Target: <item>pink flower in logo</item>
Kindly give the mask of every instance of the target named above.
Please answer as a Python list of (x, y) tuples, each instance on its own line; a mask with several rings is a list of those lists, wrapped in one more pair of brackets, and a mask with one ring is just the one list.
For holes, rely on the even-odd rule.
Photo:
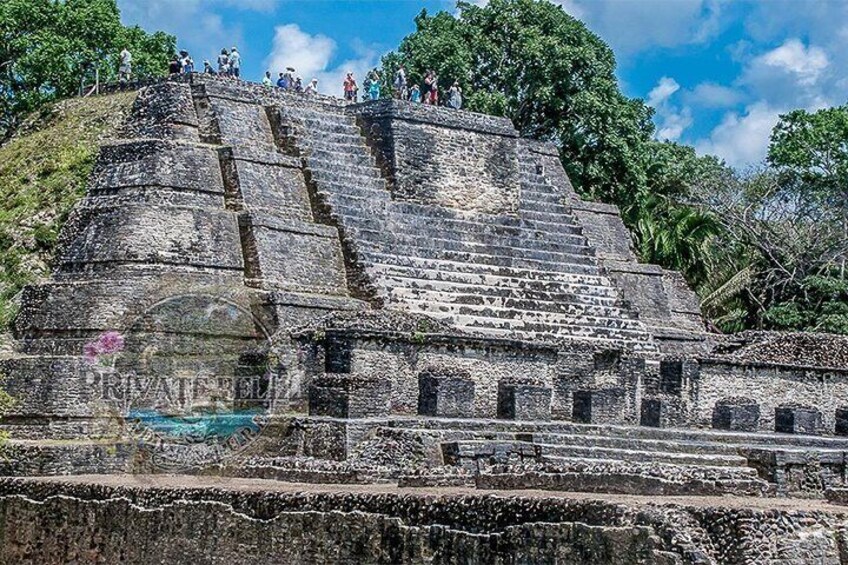
[(83, 349), (83, 357), (86, 362), (90, 364), (96, 363), (101, 355), (107, 355), (120, 352), (124, 346), (124, 338), (119, 332), (113, 331), (107, 331), (97, 339), (86, 344)]
[(119, 352), (124, 348), (124, 339), (122, 335), (115, 331), (108, 331), (101, 335), (98, 341), (99, 349), (102, 354), (111, 354)]

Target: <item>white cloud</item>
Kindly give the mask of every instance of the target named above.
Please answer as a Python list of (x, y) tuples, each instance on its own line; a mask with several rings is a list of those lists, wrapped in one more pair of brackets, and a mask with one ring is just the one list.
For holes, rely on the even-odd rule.
[(649, 92), (647, 102), (648, 106), (656, 107), (666, 101), (669, 97), (680, 89), (680, 85), (672, 78), (664, 76), (660, 78), (657, 85)]
[(830, 58), (823, 48), (811, 45), (806, 45), (797, 38), (790, 38), (777, 47), (750, 59), (747, 63), (737, 82), (747, 88), (755, 98), (766, 101), (773, 106), (811, 109), (839, 103), (844, 95), (835, 80), (835, 74), (831, 69)]
[(717, 155), (725, 160), (731, 166), (742, 167), (762, 161), (766, 156), (769, 138), (772, 130), (778, 121), (779, 111), (762, 101), (751, 105), (746, 108), (744, 114), (729, 112), (725, 115), (721, 123), (713, 129), (708, 139), (701, 140), (695, 144), (697, 150), (701, 153)]
[(709, 82), (699, 83), (693, 90), (684, 93), (684, 98), (687, 103), (701, 107), (708, 108), (725, 108), (733, 106), (742, 101), (744, 97), (744, 93), (737, 89)]
[(674, 141), (679, 140), (684, 131), (692, 125), (693, 121), (691, 110), (688, 106), (676, 111), (669, 111), (664, 113), (660, 116), (661, 122), (656, 135), (656, 139)]
[(274, 73), (282, 71), (287, 67), (293, 67), (300, 73), (311, 75), (326, 69), (336, 48), (336, 42), (323, 35), (310, 35), (304, 32), (295, 24), (276, 26), (272, 49), (265, 61), (265, 66)]
[(648, 94), (647, 104), (656, 110), (655, 120), (658, 124), (658, 129), (656, 135), (657, 139), (675, 141), (679, 139), (685, 130), (691, 126), (693, 122), (691, 110), (687, 107), (678, 107), (671, 99), (681, 88), (677, 81), (670, 77), (660, 77), (657, 84)]
[(789, 39), (785, 43), (757, 58), (752, 62), (753, 66), (763, 65), (769, 67), (773, 67), (795, 76), (798, 83), (804, 85), (810, 85), (815, 83), (821, 74), (829, 65), (828, 57), (822, 48), (811, 46), (807, 47), (799, 39)]
[(345, 72), (353, 72), (361, 84), (362, 79), (367, 72), (378, 65), (380, 54), (375, 50), (355, 41), (352, 47), (352, 52), (355, 56), (341, 62), (335, 66), (331, 66), (337, 47), (336, 41), (320, 34), (312, 35), (305, 32), (297, 24), (288, 24), (275, 27), (275, 34), (271, 51), (265, 59), (265, 66), (275, 77), (287, 67), (296, 68), (296, 74), (301, 76), (306, 83), (314, 77), (319, 79), (319, 91), (340, 95)]

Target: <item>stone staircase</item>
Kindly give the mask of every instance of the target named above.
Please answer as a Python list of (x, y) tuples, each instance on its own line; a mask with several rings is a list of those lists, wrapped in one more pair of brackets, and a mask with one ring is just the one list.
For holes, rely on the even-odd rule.
[(465, 330), (491, 336), (554, 340), (568, 338), (644, 350), (654, 348), (645, 327), (602, 273), (576, 219), (557, 192), (536, 170), (529, 157), (521, 167), (522, 192), (518, 214), (490, 214), (462, 212), (446, 207), (395, 199), (353, 116), (338, 112), (282, 107), (281, 123), (290, 126), (291, 142), (303, 158), (320, 208), (325, 212), (327, 221), (338, 225), (350, 268), (360, 272), (361, 291), (379, 306), (426, 314), (449, 322)]
[[(667, 482), (665, 494), (702, 494), (731, 493), (744, 494), (822, 492), (824, 488), (844, 485), (848, 438), (762, 433), (742, 433), (707, 430), (581, 424), (566, 422), (528, 422), (497, 420), (397, 418), (366, 425), (372, 435), (383, 433), (417, 438), (430, 452), (440, 454), (440, 463), (484, 475), (498, 474), (502, 480), (487, 483), (492, 488), (544, 488), (556, 483), (550, 476), (562, 475), (570, 479), (555, 487), (560, 490), (584, 490), (581, 484), (593, 484), (585, 489), (596, 491), (650, 494), (655, 487), (643, 485), (642, 478)], [(586, 477), (599, 474), (606, 477), (608, 485), (590, 483)], [(810, 461), (821, 471), (818, 477), (809, 476)], [(707, 481), (708, 487), (698, 490), (699, 481)]]

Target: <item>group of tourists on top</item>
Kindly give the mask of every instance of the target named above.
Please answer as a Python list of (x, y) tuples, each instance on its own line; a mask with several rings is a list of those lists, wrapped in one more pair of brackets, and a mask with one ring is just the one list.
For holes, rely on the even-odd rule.
[(318, 91), (318, 78), (312, 78), (308, 85), (304, 87), (302, 78), (295, 75), (295, 69), (292, 67), (287, 67), (285, 72), (280, 72), (275, 84), (270, 71), (266, 71), (261, 83), (267, 87), (271, 87), (275, 85), (279, 88), (305, 94), (316, 94)]
[[(421, 86), (413, 84), (410, 88), (404, 66), (400, 65), (394, 76), (392, 83), (392, 94), (395, 99), (403, 100), (430, 105), (439, 105), (439, 95), (438, 76), (433, 69), (427, 71)], [(378, 100), (381, 96), (381, 78), (376, 68), (368, 73), (363, 83), (364, 94), (363, 99)], [(358, 102), (359, 93), (359, 87), (352, 72), (348, 72), (343, 83), (344, 99), (350, 102)], [(459, 110), (462, 105), (462, 90), (456, 80), (447, 92), (445, 105)]]
[[(421, 85), (415, 84), (410, 85), (407, 79), (405, 67), (401, 64), (395, 73), (391, 85), (393, 98), (436, 106), (440, 104), (439, 78), (433, 69), (427, 70)], [(276, 83), (272, 78), (271, 71), (266, 71), (261, 81), (264, 86), (271, 87), (275, 86), (284, 90), (307, 94), (316, 94), (318, 90), (318, 79), (314, 78), (304, 87), (301, 76), (296, 76), (294, 67), (287, 67), (285, 72), (280, 72)], [(203, 73), (230, 77), (240, 79), (241, 56), (236, 46), (228, 50), (223, 48), (217, 58), (217, 70), (208, 60), (204, 61)], [(174, 55), (169, 64), (169, 74), (189, 74), (195, 71), (194, 62), (187, 50), (181, 50), (178, 55)], [(376, 68), (368, 73), (362, 85), (364, 90), (362, 100), (378, 100), (381, 96), (381, 76)], [(359, 86), (352, 72), (348, 72), (343, 82), (344, 100), (356, 103), (359, 99)], [(456, 80), (447, 91), (443, 105), (460, 110), (463, 102), (462, 90)], [(124, 83), (130, 79), (132, 55), (125, 47), (119, 55), (119, 80)]]
[[(204, 60), (203, 65), (203, 72), (207, 74), (212, 74), (231, 77), (236, 79), (240, 78), (241, 60), (241, 55), (235, 46), (228, 51), (226, 48), (222, 49), (217, 59), (217, 69), (211, 64), (209, 60)], [(195, 71), (195, 64), (193, 59), (186, 50), (181, 50), (178, 54), (173, 56), (169, 63), (169, 73), (173, 75), (176, 74), (189, 74)]]

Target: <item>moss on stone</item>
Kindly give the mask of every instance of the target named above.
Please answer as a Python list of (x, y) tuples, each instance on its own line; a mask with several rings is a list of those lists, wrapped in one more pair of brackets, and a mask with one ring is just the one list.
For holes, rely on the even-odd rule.
[(71, 209), (85, 193), (86, 183), (94, 164), (100, 141), (113, 135), (132, 106), (136, 94), (132, 92), (94, 98), (65, 100), (44, 108), (27, 119), (14, 137), (0, 147), (0, 285), (0, 332), (7, 328), (17, 309), (17, 296), (24, 285), (42, 280), (48, 276), (58, 234)]

